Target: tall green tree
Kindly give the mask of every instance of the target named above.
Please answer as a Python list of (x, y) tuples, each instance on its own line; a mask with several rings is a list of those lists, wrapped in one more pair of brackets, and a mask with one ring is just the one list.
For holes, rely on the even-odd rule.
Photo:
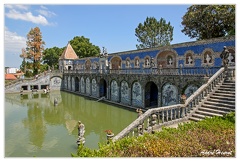
[(182, 19), (182, 24), (184, 28), (182, 30), (183, 33), (191, 38), (195, 38), (198, 40), (207, 39), (226, 36), (229, 35), (235, 35), (235, 5), (193, 5), (188, 8), (186, 13), (185, 14)]
[(98, 56), (100, 53), (101, 52), (99, 47), (95, 45), (93, 45), (90, 41), (90, 39), (86, 38), (83, 36), (77, 36), (73, 38), (70, 42), (71, 45), (74, 50), (80, 59), (81, 58), (94, 56)]
[(58, 69), (58, 62), (59, 58), (63, 52), (64, 50), (64, 48), (52, 47), (54, 48), (46, 48), (43, 52), (43, 63), (44, 63), (51, 67), (54, 67), (54, 69)]
[(44, 49), (45, 42), (42, 39), (42, 34), (40, 30), (40, 28), (36, 27), (32, 29), (31, 29), (27, 35), (27, 39), (26, 44), (27, 45), (26, 50), (27, 59), (31, 60), (33, 63), (33, 75), (38, 74), (38, 69), (40, 69), (41, 61), (43, 55), (42, 53)]
[(173, 31), (174, 27), (172, 26), (171, 26), (170, 22), (167, 23), (165, 19), (161, 18), (158, 22), (156, 18), (152, 17), (147, 17), (143, 24), (141, 22), (135, 30), (135, 35), (138, 39), (136, 40), (141, 43), (137, 45), (136, 44), (137, 49), (150, 48), (161, 46), (169, 45), (170, 43), (173, 39)]

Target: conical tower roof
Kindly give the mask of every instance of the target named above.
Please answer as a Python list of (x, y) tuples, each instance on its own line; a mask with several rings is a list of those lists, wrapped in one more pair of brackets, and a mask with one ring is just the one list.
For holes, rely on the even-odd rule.
[(79, 58), (76, 54), (74, 50), (70, 44), (70, 42), (68, 42), (67, 46), (63, 52), (60, 58), (58, 59), (79, 59)]

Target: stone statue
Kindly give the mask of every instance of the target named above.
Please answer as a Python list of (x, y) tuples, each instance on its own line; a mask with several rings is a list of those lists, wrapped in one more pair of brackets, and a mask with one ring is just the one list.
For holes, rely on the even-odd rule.
[(190, 55), (188, 58), (188, 64), (192, 64), (192, 60), (193, 61)]
[(85, 142), (84, 134), (85, 132), (85, 128), (84, 124), (80, 121), (78, 121), (78, 137), (77, 141), (78, 147), (80, 144), (84, 144)]
[(169, 62), (168, 60), (169, 65), (172, 65), (173, 61), (172, 62), (172, 58), (169, 58)]
[(136, 112), (138, 113), (138, 117), (139, 117), (143, 114), (142, 109), (137, 109)]
[(228, 63), (229, 52), (227, 48), (226, 47), (225, 45), (222, 52), (220, 55), (220, 56), (222, 60), (223, 66), (226, 67), (227, 67)]
[(206, 62), (209, 64), (211, 60), (211, 58), (207, 53), (206, 58)]

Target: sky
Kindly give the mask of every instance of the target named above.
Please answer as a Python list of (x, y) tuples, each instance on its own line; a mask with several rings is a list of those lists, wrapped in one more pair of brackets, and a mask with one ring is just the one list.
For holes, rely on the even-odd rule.
[(45, 48), (51, 48), (55, 46), (61, 48), (67, 45), (68, 42), (76, 36), (83, 36), (90, 39), (91, 43), (98, 46), (107, 48), (108, 53), (112, 53), (124, 51), (135, 50), (138, 43), (135, 34), (135, 29), (139, 23), (143, 23), (147, 17), (155, 17), (158, 21), (162, 17), (174, 27), (173, 34), (173, 40), (171, 44), (193, 41), (196, 39), (191, 39), (182, 33), (183, 26), (181, 24), (182, 18), (191, 4), (122, 4), (115, 5), (113, 4), (93, 4), (89, 5), (85, 4), (12, 4), (4, 3), (4, 67), (14, 67), (18, 68), (22, 62), (22, 58), (19, 57), (22, 48), (26, 48), (26, 35), (32, 28), (39, 27), (42, 34), (42, 38), (45, 43)]

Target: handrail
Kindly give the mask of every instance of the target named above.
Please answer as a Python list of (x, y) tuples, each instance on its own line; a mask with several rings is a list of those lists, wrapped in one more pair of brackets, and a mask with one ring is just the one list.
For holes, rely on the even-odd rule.
[(211, 76), (217, 72), (220, 68), (221, 67), (188, 67), (170, 68), (152, 68), (148, 67), (150, 68), (133, 68), (115, 69), (82, 69), (68, 70), (64, 70), (63, 73), (76, 74), (76, 73), (83, 74), (147, 74), (166, 75), (201, 75), (206, 76), (204, 75)]
[[(168, 121), (168, 114), (169, 112), (172, 116), (173, 111), (171, 110), (176, 110), (174, 114), (175, 116), (175, 120), (178, 121), (180, 120), (176, 120), (182, 118), (179, 116), (183, 115), (182, 116), (184, 115), (179, 113), (183, 112), (182, 113), (185, 111), (180, 111), (184, 108), (182, 103), (177, 105), (173, 105), (169, 106), (161, 107), (156, 108), (147, 110), (145, 113), (140, 116), (128, 126), (124, 129), (112, 139), (113, 141), (113, 142), (124, 137), (130, 133), (134, 129), (138, 127), (138, 126), (143, 124), (145, 120), (149, 118), (152, 114), (161, 113), (161, 121), (158, 121), (160, 126), (165, 125), (166, 125)], [(169, 121), (169, 122), (173, 122), (173, 120)], [(166, 120), (167, 122), (163, 122)], [(147, 125), (149, 124), (150, 125), (148, 122)], [(157, 124), (156, 122), (155, 124)], [(165, 115), (167, 116), (164, 116)]]
[(186, 100), (184, 104), (180, 104), (150, 109), (140, 116), (128, 126), (113, 138), (113, 142), (126, 136), (130, 134), (130, 132), (135, 132), (134, 129), (140, 130), (138, 129), (139, 125), (143, 130), (143, 124), (146, 119), (148, 119), (146, 130), (148, 130), (151, 125), (152, 122), (153, 124), (151, 129), (156, 128), (160, 128), (161, 126), (168, 125), (175, 123), (178, 123), (188, 119), (196, 110), (201, 101), (203, 101), (208, 94), (212, 91), (213, 91), (216, 86), (222, 83), (225, 77), (225, 72), (228, 72), (229, 69), (234, 71), (233, 74), (235, 69), (236, 68), (230, 67), (226, 70), (222, 67), (203, 85), (196, 91)]

